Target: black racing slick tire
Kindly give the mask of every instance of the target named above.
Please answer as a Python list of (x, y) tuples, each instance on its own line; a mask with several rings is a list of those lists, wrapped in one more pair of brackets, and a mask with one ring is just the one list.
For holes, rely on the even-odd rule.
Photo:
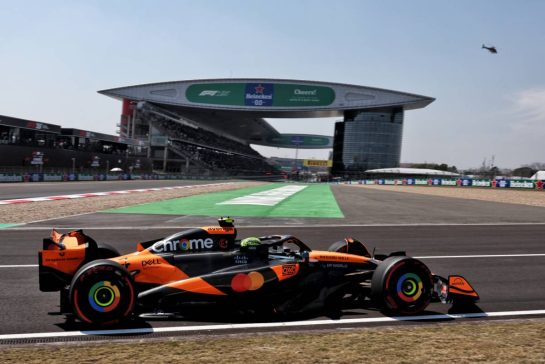
[(83, 322), (94, 325), (108, 325), (118, 323), (128, 318), (131, 314), (134, 308), (136, 299), (136, 293), (131, 275), (124, 267), (117, 263), (109, 260), (95, 260), (81, 267), (73, 278), (71, 284), (69, 295), (70, 303), (76, 316)]
[(415, 259), (405, 256), (396, 256), (387, 258), (379, 264), (372, 277), (371, 282), (371, 298), (376, 305), (385, 313), (389, 315), (407, 315), (420, 313), (427, 307), (431, 300), (433, 285), (433, 279), (430, 270), (421, 262)]

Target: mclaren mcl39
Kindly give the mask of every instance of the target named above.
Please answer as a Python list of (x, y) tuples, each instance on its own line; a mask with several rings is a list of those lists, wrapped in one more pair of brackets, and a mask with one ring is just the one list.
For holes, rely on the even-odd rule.
[(334, 243), (325, 251), (314, 250), (292, 235), (273, 235), (237, 240), (237, 231), (231, 218), (220, 218), (218, 226), (193, 228), (156, 240), (138, 243), (136, 252), (121, 256), (114, 247), (99, 243), (79, 230), (63, 234), (53, 230), (51, 236), (43, 240), (43, 250), (39, 252), (39, 284), (41, 292), (60, 291), (61, 313), (88, 324), (101, 326), (110, 325), (147, 314), (162, 313), (182, 315), (196, 307), (207, 309), (212, 305), (216, 312), (235, 308), (241, 312), (269, 312), (274, 315), (296, 315), (307, 311), (328, 309), (347, 304), (364, 308), (378, 309), (389, 315), (409, 315), (421, 313), (433, 301), (457, 304), (474, 303), (480, 298), (467, 280), (458, 275), (451, 275), (446, 278), (431, 273), (425, 264), (400, 252), (385, 255), (371, 254), (362, 243), (350, 237)]

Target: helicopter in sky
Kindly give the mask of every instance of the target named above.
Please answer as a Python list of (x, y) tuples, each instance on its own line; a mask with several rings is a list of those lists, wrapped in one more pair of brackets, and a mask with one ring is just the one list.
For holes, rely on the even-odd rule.
[(497, 50), (495, 46), (491, 46), (489, 47), (484, 45), (486, 44), (482, 44), (482, 48), (487, 50), (491, 53), (493, 54), (497, 54)]

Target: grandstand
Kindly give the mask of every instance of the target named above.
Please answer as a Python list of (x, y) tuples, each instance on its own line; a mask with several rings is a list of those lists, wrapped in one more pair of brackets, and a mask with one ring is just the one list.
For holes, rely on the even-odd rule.
[(63, 128), (59, 125), (16, 118), (8, 116), (0, 115), (0, 172), (33, 173), (37, 172), (52, 173), (68, 173), (83, 172), (93, 174), (106, 172), (111, 168), (118, 167), (127, 172), (132, 171), (142, 173), (151, 173), (151, 164), (146, 157), (147, 152), (145, 146), (140, 142), (122, 137), (73, 128)]
[[(208, 79), (164, 82), (107, 89), (98, 92), (122, 102), (121, 120), (118, 125), (120, 136), (142, 141), (149, 145), (148, 156), (152, 161), (154, 169), (169, 172), (240, 175), (275, 173), (273, 168), (266, 163), (265, 159), (252, 149), (251, 145), (299, 149), (333, 149), (332, 169), (339, 175), (359, 173), (374, 168), (398, 167), (400, 159), (404, 111), (426, 107), (434, 98), (402, 92), (355, 85), (298, 80), (270, 79)], [(318, 118), (343, 116), (335, 127), (335, 144), (333, 136), (305, 134), (281, 134), (266, 119), (291, 118)]]
[[(196, 122), (177, 115), (172, 115), (169, 111), (150, 104), (141, 104), (132, 103), (131, 107), (135, 116), (134, 124), (138, 126), (142, 133), (138, 138), (149, 137), (149, 157), (153, 165), (154, 170), (169, 173), (180, 173), (190, 175), (229, 176), (251, 176), (268, 175), (276, 173), (276, 169), (269, 165), (262, 156), (247, 144), (232, 138), (228, 138), (210, 130), (205, 129)], [(148, 128), (143, 127), (148, 124)]]

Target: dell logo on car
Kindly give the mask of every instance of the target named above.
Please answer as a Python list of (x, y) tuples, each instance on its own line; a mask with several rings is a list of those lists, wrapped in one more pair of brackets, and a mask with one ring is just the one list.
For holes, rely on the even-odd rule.
[(190, 250), (205, 250), (212, 249), (214, 244), (213, 240), (210, 238), (203, 239), (184, 239), (165, 241), (159, 244), (156, 244), (150, 249), (157, 253), (170, 252), (182, 251), (183, 252)]

